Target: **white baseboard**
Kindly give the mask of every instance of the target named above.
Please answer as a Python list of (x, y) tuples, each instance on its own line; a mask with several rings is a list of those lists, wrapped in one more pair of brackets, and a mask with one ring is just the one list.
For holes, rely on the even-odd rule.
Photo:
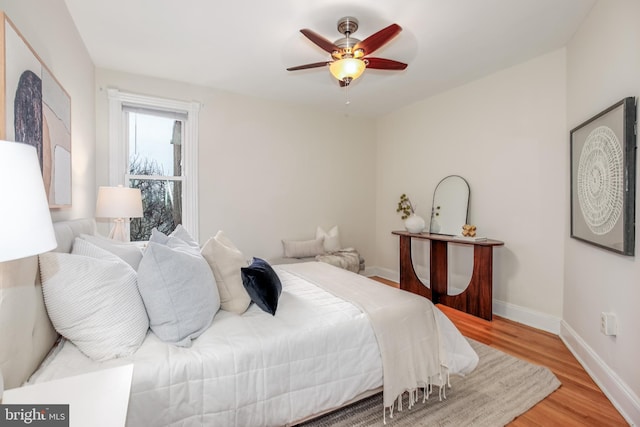
[(553, 316), (524, 307), (495, 299), (493, 301), (493, 313), (497, 315), (534, 328), (549, 332), (556, 335), (560, 334), (560, 328), (561, 318)]
[[(493, 313), (497, 315), (514, 321), (520, 323), (558, 335), (560, 331), (560, 323), (561, 319), (547, 314), (539, 312), (520, 306), (494, 299), (493, 302)], [(399, 282), (399, 272), (389, 269), (375, 266), (365, 269), (365, 275), (370, 276), (378, 276), (392, 281)], [(420, 271), (418, 275), (423, 282), (428, 285), (429, 281), (424, 277), (420, 277)], [(457, 292), (463, 291), (461, 290), (452, 289)]]
[(640, 399), (626, 384), (591, 348), (564, 320), (561, 323), (560, 337), (568, 348), (590, 376), (625, 419), (632, 426), (640, 425)]

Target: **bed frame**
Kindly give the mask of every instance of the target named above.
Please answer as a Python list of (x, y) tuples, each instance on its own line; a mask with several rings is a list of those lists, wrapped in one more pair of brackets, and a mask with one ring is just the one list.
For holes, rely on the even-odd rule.
[[(0, 369), (4, 378), (5, 389), (20, 387), (38, 367), (57, 341), (58, 335), (54, 329), (46, 311), (40, 281), (37, 256), (0, 263)], [(96, 225), (94, 219), (81, 219), (53, 223), (58, 245), (55, 252), (70, 252), (74, 238), (80, 234), (96, 234)]]

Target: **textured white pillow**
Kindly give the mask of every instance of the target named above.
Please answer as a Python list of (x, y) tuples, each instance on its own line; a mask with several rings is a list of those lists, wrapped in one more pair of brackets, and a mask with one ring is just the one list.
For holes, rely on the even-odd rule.
[(191, 246), (199, 249), (200, 247), (198, 243), (182, 225), (183, 224), (178, 224), (174, 230), (170, 235), (171, 236), (176, 237), (182, 240)]
[(114, 240), (100, 236), (84, 234), (80, 234), (80, 239), (85, 240), (117, 256), (133, 267), (136, 271), (142, 258), (142, 250), (136, 245), (132, 243), (120, 243)]
[(295, 258), (314, 257), (314, 256), (324, 254), (324, 238), (319, 238), (321, 239), (298, 241), (290, 240), (282, 240), (285, 257)]
[(226, 236), (223, 231), (219, 230), (215, 236), (207, 241), (202, 248), (201, 252), (208, 263), (215, 277), (220, 296), (221, 309), (239, 314), (244, 313), (252, 301), (242, 282), (241, 269), (249, 265), (244, 256)]
[(316, 232), (316, 239), (324, 238), (324, 244), (323, 242), (325, 252), (336, 252), (342, 249), (340, 239), (338, 226), (336, 225), (327, 232), (323, 228), (318, 225)]
[(199, 244), (181, 224), (178, 224), (174, 230), (168, 236), (155, 228), (152, 229), (151, 235), (149, 241), (162, 244), (166, 244), (169, 237), (175, 237), (181, 240), (186, 243), (190, 246), (199, 249)]
[(192, 340), (198, 336), (208, 328), (220, 307), (220, 301), (214, 277), (208, 264), (198, 250), (176, 237), (167, 237), (165, 244), (155, 242), (152, 235), (138, 270), (138, 284), (148, 315), (151, 329), (161, 340), (180, 346), (190, 346)]
[(84, 240), (75, 238), (72, 254), (50, 252), (39, 255), (42, 286), (47, 311), (56, 330), (63, 336), (69, 339), (85, 354), (92, 359), (99, 361), (130, 355), (142, 344), (149, 327), (146, 311), (136, 285), (136, 274), (132, 267), (114, 255)]

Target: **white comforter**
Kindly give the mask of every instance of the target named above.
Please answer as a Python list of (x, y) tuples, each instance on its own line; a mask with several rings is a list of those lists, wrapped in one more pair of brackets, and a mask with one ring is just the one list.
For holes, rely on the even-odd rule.
[[(67, 342), (43, 364), (29, 382), (40, 382), (133, 362), (134, 370), (127, 422), (129, 426), (193, 425), (232, 426), (273, 426), (287, 424), (325, 410), (338, 407), (358, 395), (382, 385), (382, 366), (376, 340), (367, 317), (354, 306), (284, 270), (285, 266), (274, 266), (284, 285), (276, 316), (271, 316), (253, 305), (241, 316), (223, 311), (217, 314), (211, 327), (188, 348), (181, 348), (163, 343), (150, 333), (139, 350), (131, 357), (98, 363), (86, 358), (72, 343)], [(450, 373), (466, 374), (475, 368), (477, 357), (466, 341), (438, 309), (438, 319), (448, 355)]]

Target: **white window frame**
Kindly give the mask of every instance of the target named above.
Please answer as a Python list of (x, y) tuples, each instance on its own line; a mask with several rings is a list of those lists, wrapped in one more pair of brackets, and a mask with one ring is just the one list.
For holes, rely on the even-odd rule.
[(126, 129), (123, 122), (123, 105), (175, 112), (185, 113), (187, 117), (184, 131), (185, 139), (183, 147), (182, 172), (183, 176), (182, 225), (197, 240), (199, 235), (198, 204), (198, 117), (201, 103), (180, 101), (134, 94), (113, 89), (107, 89), (109, 104), (109, 186), (124, 185), (127, 173), (128, 153), (126, 145)]

